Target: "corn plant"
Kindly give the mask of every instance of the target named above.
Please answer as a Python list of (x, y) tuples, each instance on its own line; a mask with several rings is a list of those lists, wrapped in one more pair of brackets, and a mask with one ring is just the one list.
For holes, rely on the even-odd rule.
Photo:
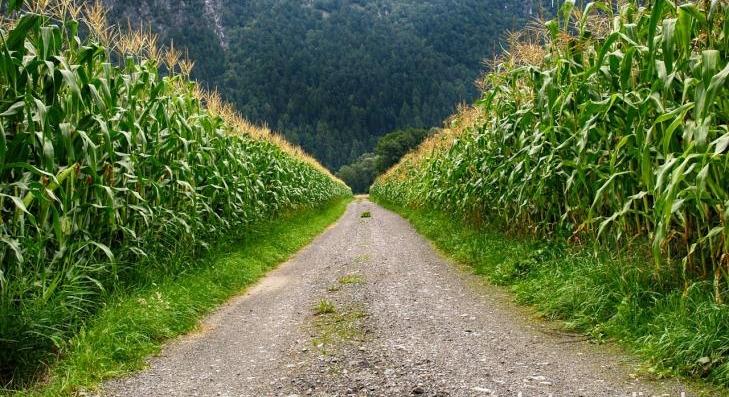
[[(572, 0), (565, 2), (557, 19), (513, 36), (507, 52), (483, 79), (484, 94), (479, 102), (450, 119), (444, 129), (375, 181), (370, 191), (375, 198), (403, 206), (425, 207), (460, 215), (463, 219), (518, 233), (582, 243), (591, 242), (615, 251), (629, 250), (646, 256), (648, 267), (634, 270), (651, 272), (655, 293), (684, 296), (675, 316), (706, 316), (706, 325), (725, 315), (729, 286), (729, 88), (729, 5), (726, 1), (674, 2), (667, 0), (627, 1), (615, 3), (596, 1), (578, 9)], [(712, 337), (713, 330), (696, 330), (696, 336), (657, 331), (651, 337), (661, 348), (651, 358), (684, 374), (705, 376), (722, 385), (729, 385), (729, 356), (725, 336)], [(700, 314), (684, 312), (695, 305), (696, 290), (715, 298)]]
[(618, 244), (648, 240), (658, 282), (682, 280), (686, 289), (695, 280), (711, 280), (717, 304), (726, 299), (729, 276), (729, 126), (729, 4), (719, 1), (680, 4), (665, 0), (648, 1), (594, 2), (579, 10), (572, 1), (565, 2), (556, 20), (545, 23), (543, 29), (523, 35), (484, 78), (484, 96), (468, 113), (478, 112), (479, 117), (464, 124), (462, 115), (446, 131), (459, 131), (433, 140), (447, 140), (443, 143), (428, 142), (375, 182), (372, 195), (402, 205), (429, 206), (531, 233), (566, 235), (573, 240)]
[[(123, 34), (106, 26), (100, 4), (83, 6), (61, 0), (15, 11), (0, 22), (0, 375), (11, 375), (49, 357), (111, 291), (140, 281), (139, 274), (170, 274), (181, 269), (171, 267), (171, 258), (196, 254), (222, 235), (243, 233), (253, 223), (296, 207), (315, 206), (351, 194), (349, 189), (308, 156), (267, 131), (248, 124), (214, 94), (204, 92), (187, 79), (191, 63), (181, 60), (174, 49), (158, 50), (153, 36), (140, 32)], [(11, 2), (12, 9), (18, 8), (18, 2)]]

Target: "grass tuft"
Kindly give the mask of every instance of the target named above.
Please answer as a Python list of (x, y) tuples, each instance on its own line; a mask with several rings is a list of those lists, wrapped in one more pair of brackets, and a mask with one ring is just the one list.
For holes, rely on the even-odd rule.
[(312, 341), (313, 345), (325, 354), (332, 352), (340, 344), (353, 341), (361, 341), (365, 339), (365, 328), (363, 322), (367, 315), (366, 312), (358, 308), (347, 308), (338, 313), (331, 313), (330, 315), (317, 317), (314, 321), (314, 328), (315, 336)]
[(326, 299), (322, 299), (315, 305), (314, 310), (315, 315), (317, 315), (332, 314), (336, 312), (336, 308), (334, 304), (330, 301)]
[(364, 278), (360, 275), (356, 274), (350, 274), (344, 276), (339, 279), (339, 283), (343, 285), (360, 284), (364, 282)]
[(363, 218), (370, 218), (371, 216), (371, 215), (370, 211), (365, 211), (364, 213), (363, 211), (360, 217)]

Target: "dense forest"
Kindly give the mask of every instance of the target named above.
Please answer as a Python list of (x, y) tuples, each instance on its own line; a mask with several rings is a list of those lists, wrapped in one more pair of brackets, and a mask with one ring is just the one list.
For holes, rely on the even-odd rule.
[(416, 0), (253, 0), (230, 2), (211, 0), (189, 0), (182, 2), (167, 0), (105, 0), (111, 21), (125, 25), (151, 24), (163, 43), (173, 42), (196, 62), (193, 77), (217, 89), (250, 120), (267, 125), (311, 153), (331, 169), (336, 169), (373, 150), (379, 137), (396, 129), (435, 127), (462, 102), (472, 101), (477, 93), (474, 81), (484, 68), (483, 61), (502, 49), (498, 43), (506, 31), (520, 28), (532, 18), (551, 11), (551, 2), (512, 0)]
[(382, 136), (378, 140), (373, 152), (364, 153), (351, 163), (343, 166), (337, 171), (337, 176), (345, 182), (356, 193), (367, 193), (375, 178), (397, 163), (406, 153), (415, 148), (438, 129), (408, 128), (401, 130), (397, 130)]

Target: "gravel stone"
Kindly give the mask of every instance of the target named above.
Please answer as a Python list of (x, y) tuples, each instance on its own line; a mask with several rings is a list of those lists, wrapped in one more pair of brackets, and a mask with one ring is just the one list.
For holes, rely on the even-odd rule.
[[(231, 300), (203, 322), (199, 330), (168, 344), (158, 356), (150, 359), (149, 368), (132, 376), (105, 383), (101, 394), (113, 396), (430, 396), (596, 396), (624, 396), (697, 395), (676, 380), (651, 380), (635, 375), (639, 363), (613, 346), (591, 344), (585, 337), (559, 331), (558, 325), (538, 319), (530, 310), (515, 305), (511, 296), (502, 289), (490, 286), (463, 266), (447, 261), (401, 217), (366, 200), (359, 199), (351, 204), (342, 219), (308, 246), (240, 296)], [(336, 306), (336, 313), (316, 316), (312, 308), (322, 299), (328, 299)], [(347, 275), (359, 275), (361, 283), (340, 284), (338, 280)], [(370, 211), (371, 218), (359, 218), (364, 211)]]

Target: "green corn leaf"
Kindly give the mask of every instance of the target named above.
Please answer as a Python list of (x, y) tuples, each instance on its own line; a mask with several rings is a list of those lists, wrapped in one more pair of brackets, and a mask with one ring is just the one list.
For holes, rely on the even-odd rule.
[(17, 114), (22, 113), (25, 105), (25, 101), (21, 100), (16, 102), (12, 105), (6, 110), (4, 112), (0, 114), (0, 117), (5, 117), (12, 116)]
[(645, 78), (648, 79), (652, 78), (653, 74), (656, 55), (655, 42), (655, 37), (660, 19), (663, 13), (663, 9), (666, 0), (655, 0), (652, 6), (650, 19), (648, 25), (648, 34), (646, 40), (648, 49), (647, 72)]
[(78, 98), (81, 98), (81, 91), (79, 85), (78, 80), (74, 72), (70, 70), (66, 69), (61, 69), (59, 70), (62, 75), (64, 80), (73, 93), (77, 95)]
[[(13, 28), (8, 35), (5, 45), (12, 51), (19, 51), (23, 46), (28, 34), (33, 30), (36, 29), (41, 20), (41, 16), (36, 14), (29, 13), (24, 15), (18, 20)], [(22, 0), (13, 1), (11, 0), (10, 8), (13, 9), (13, 3), (22, 3)]]
[(31, 214), (28, 210), (26, 205), (22, 199), (18, 197), (6, 194), (0, 193), (0, 197), (7, 198), (11, 200), (14, 204), (16, 208), (16, 210), (26, 214), (31, 215)]
[(706, 23), (706, 15), (701, 11), (696, 3), (691, 2), (689, 3), (683, 4), (679, 6), (679, 16), (684, 15), (689, 16), (695, 20), (702, 25)]
[(94, 241), (92, 241), (89, 243), (99, 248), (105, 255), (110, 261), (114, 261), (114, 256), (110, 248), (106, 245), (102, 243)]
[(714, 155), (718, 156), (719, 155), (723, 154), (729, 146), (729, 133), (719, 137), (719, 138), (712, 142), (712, 146), (714, 146)]
[(20, 245), (20, 243), (16, 239), (12, 239), (4, 236), (0, 236), (0, 242), (2, 242), (11, 249), (15, 256), (16, 261), (19, 263), (23, 263), (24, 259)]
[(729, 62), (721, 71), (713, 76), (706, 92), (705, 93), (705, 97), (701, 103), (702, 107), (699, 115), (703, 118), (708, 116), (709, 112), (715, 101), (720, 91), (726, 88), (727, 78), (729, 75)]
[(664, 19), (663, 22), (662, 36), (663, 40), (663, 61), (666, 65), (666, 69), (669, 74), (673, 72), (674, 64), (674, 55), (677, 49), (676, 38), (676, 27), (677, 19), (672, 18), (668, 19)]

